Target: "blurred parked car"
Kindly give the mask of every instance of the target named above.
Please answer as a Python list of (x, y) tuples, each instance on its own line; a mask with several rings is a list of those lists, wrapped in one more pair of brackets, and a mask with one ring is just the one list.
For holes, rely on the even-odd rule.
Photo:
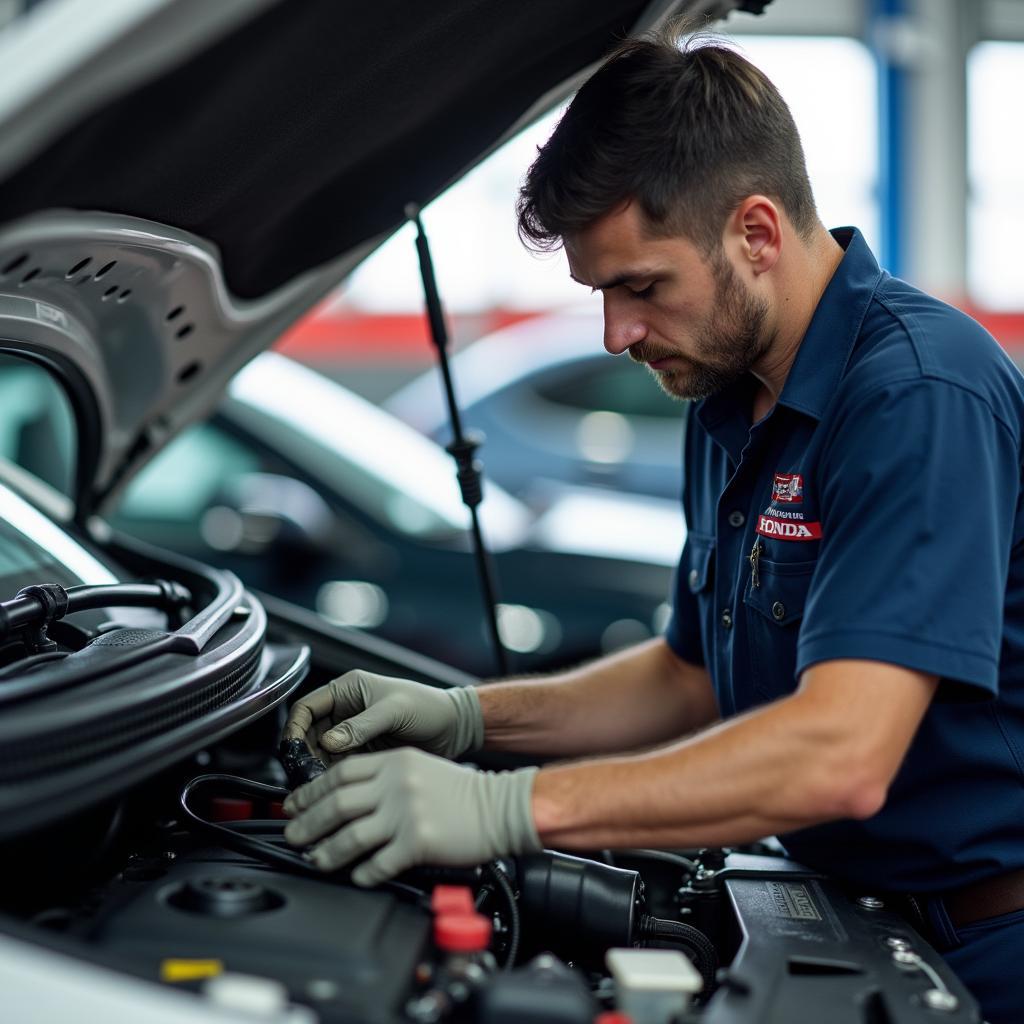
[[(466, 425), (482, 430), (487, 440), (482, 453), (489, 475), (513, 493), (530, 499), (555, 484), (595, 486), (677, 500), (681, 493), (682, 439), (686, 405), (665, 395), (645, 369), (625, 357), (612, 358), (602, 347), (603, 326), (599, 310), (575, 309), (534, 318), (500, 330), (464, 348), (452, 359), (452, 371)], [(442, 443), (449, 439), (448, 415), (437, 370), (423, 373), (388, 399), (384, 406), (418, 430)]]
[[(216, 416), (179, 436), (137, 476), (109, 518), (110, 524), (146, 541), (231, 569), (253, 588), (316, 610), (336, 624), (364, 629), (479, 674), (493, 674), (495, 664), (485, 629), (473, 558), (467, 540), (468, 514), (460, 499), (451, 460), (437, 445), (333, 381), (277, 353), (263, 353), (236, 376)], [(683, 540), (682, 514), (672, 503), (579, 492), (561, 494), (539, 518), (495, 484), (487, 483), (481, 512), (484, 534), (494, 553), (503, 602), (499, 609), (499, 629), (518, 666), (533, 669), (565, 664), (641, 639), (659, 629), (671, 573)], [(70, 423), (58, 390), (43, 370), (20, 362), (0, 365), (0, 453), (57, 486), (69, 486)]]

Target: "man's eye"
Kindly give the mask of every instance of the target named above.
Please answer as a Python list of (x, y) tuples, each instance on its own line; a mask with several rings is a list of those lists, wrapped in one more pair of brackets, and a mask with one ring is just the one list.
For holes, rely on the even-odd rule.
[(635, 298), (643, 299), (650, 298), (653, 294), (655, 285), (653, 282), (646, 287), (640, 290), (636, 290), (630, 289), (631, 293)]

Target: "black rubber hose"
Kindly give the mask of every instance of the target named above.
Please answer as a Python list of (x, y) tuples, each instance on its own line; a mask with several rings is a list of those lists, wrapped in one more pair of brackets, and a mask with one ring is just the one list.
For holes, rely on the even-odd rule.
[[(212, 785), (218, 786), (221, 794), (278, 800), (286, 799), (290, 790), (226, 774), (213, 773), (197, 776), (186, 783), (179, 796), (179, 803), (184, 815), (181, 823), (186, 829), (214, 838), (224, 847), (280, 869), (325, 881), (349, 882), (348, 869), (325, 874), (298, 852), (272, 842), (241, 833), (228, 825), (214, 822), (200, 816), (190, 804), (194, 792)], [(381, 883), (380, 888), (419, 903), (425, 903), (425, 895), (422, 890), (406, 883), (392, 879)]]
[(65, 589), (55, 584), (25, 587), (12, 600), (0, 602), (0, 638), (4, 638), (23, 628), (40, 625), (76, 612), (108, 607), (146, 607), (173, 611), (183, 607), (192, 600), (190, 592), (178, 583), (157, 580), (151, 583), (83, 585)]
[(671, 851), (637, 848), (623, 848), (614, 850), (614, 855), (620, 855), (625, 858), (644, 859), (661, 862), (675, 866), (690, 875), (695, 874), (700, 866), (696, 861), (677, 853)]
[(709, 938), (697, 928), (684, 923), (658, 918), (645, 914), (639, 920), (638, 935), (643, 945), (647, 945), (652, 941), (659, 941), (682, 947), (692, 955), (695, 965), (703, 980), (705, 996), (710, 994), (714, 986), (719, 962), (716, 948)]
[(504, 962), (502, 966), (504, 970), (511, 970), (514, 965), (520, 941), (520, 916), (515, 893), (509, 877), (497, 862), (491, 862), (484, 866), (485, 873), (489, 875), (497, 888), (501, 890), (506, 900), (508, 912), (509, 941)]

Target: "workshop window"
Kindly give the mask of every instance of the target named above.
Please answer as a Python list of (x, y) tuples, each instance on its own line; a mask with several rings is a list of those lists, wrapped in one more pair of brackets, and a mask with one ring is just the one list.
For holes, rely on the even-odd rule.
[(819, 216), (827, 228), (851, 224), (860, 228), (872, 250), (879, 252), (879, 207), (877, 191), (878, 149), (877, 73), (871, 53), (863, 43), (853, 38), (741, 35), (732, 37), (742, 53), (772, 80), (790, 108), (801, 137)]
[(1024, 308), (1024, 277), (1019, 269), (1018, 244), (1024, 229), (1024, 212), (1019, 204), (1024, 157), (1024, 141), (1015, 112), (1015, 103), (1024, 93), (1024, 43), (984, 42), (973, 48), (967, 61), (968, 117), (968, 286), (975, 303), (992, 310), (1014, 310)]

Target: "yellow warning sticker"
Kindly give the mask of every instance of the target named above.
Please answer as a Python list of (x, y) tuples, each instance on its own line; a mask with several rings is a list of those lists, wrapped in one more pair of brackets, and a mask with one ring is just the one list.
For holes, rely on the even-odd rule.
[(224, 962), (217, 959), (166, 959), (161, 962), (160, 976), (163, 982), (182, 982), (214, 977), (224, 972)]

